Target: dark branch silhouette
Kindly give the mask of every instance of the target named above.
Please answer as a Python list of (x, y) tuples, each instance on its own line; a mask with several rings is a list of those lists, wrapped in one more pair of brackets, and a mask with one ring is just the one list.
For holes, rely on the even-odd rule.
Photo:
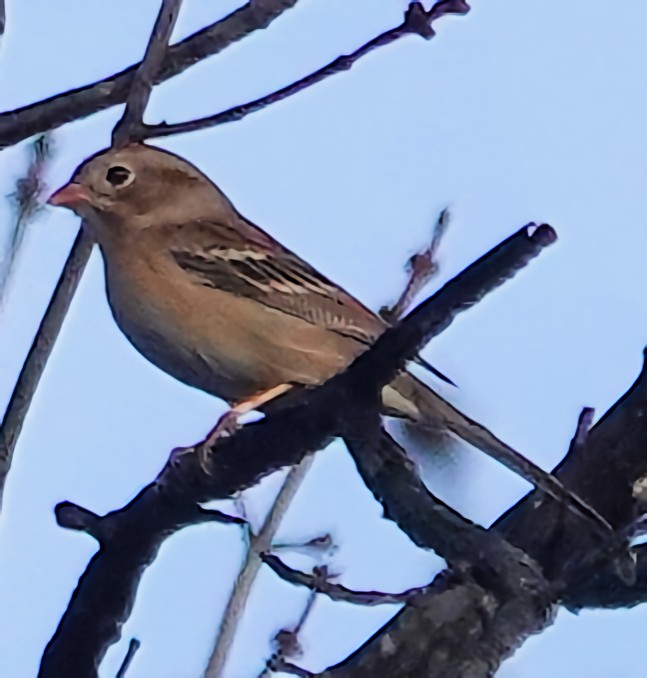
[[(433, 678), (450, 675), (491, 676), (503, 660), (529, 636), (540, 631), (552, 622), (557, 603), (570, 609), (630, 607), (647, 601), (647, 550), (644, 545), (634, 548), (635, 565), (628, 553), (622, 554), (609, 548), (610, 544), (588, 525), (542, 492), (535, 490), (507, 511), (490, 530), (501, 534), (506, 541), (524, 552), (538, 564), (550, 585), (552, 605), (541, 605), (541, 598), (514, 599), (482, 578), (467, 577), (461, 572), (445, 572), (434, 581), (428, 593), (416, 599), (339, 666), (322, 674), (328, 678), (368, 678), (375, 675), (394, 675), (405, 660), (412, 675), (427, 675)], [(557, 477), (605, 517), (619, 535), (628, 535), (626, 527), (635, 524), (637, 505), (633, 492), (634, 484), (647, 475), (647, 458), (644, 453), (647, 445), (647, 361), (636, 382), (586, 435), (592, 413), (588, 408), (582, 412), (568, 453), (554, 472)]]
[(141, 646), (141, 642), (136, 638), (131, 638), (129, 645), (128, 650), (120, 667), (115, 677), (116, 678), (126, 678), (127, 672), (133, 660), (135, 655)]
[[(246, 426), (229, 438), (221, 439), (208, 459), (208, 474), (197, 455), (186, 454), (176, 459), (173, 455), (156, 481), (141, 491), (128, 505), (99, 519), (100, 529), (92, 518), (92, 533), (104, 535), (99, 549), (81, 577), (69, 605), (43, 655), (40, 676), (79, 675), (93, 677), (109, 645), (118, 640), (121, 626), (131, 611), (139, 581), (145, 568), (153, 561), (163, 540), (174, 532), (201, 519), (197, 504), (217, 498), (226, 498), (257, 483), (264, 476), (280, 468), (298, 463), (306, 452), (323, 448), (334, 436), (342, 435), (353, 449), (356, 460), (363, 455), (356, 437), (360, 429), (363, 438), (368, 427), (379, 432), (378, 392), (407, 358), (448, 326), (454, 317), (506, 280), (555, 239), (551, 228), (543, 226), (530, 236), (525, 228), (460, 274), (439, 293), (378, 339), (374, 347), (357, 358), (348, 370), (315, 389), (304, 391), (300, 401), (268, 415), (264, 420)], [(419, 542), (437, 550), (447, 561), (470, 562), (475, 558), (483, 565), (487, 555), (507, 589), (516, 587), (522, 571), (525, 590), (542, 590), (542, 577), (525, 555), (441, 505), (429, 492), (422, 490), (417, 505), (425, 510), (403, 515), (401, 507), (404, 497), (397, 498), (397, 505), (389, 504), (395, 492), (384, 498), (386, 514), (396, 520)], [(420, 482), (412, 466), (398, 458), (397, 483), (408, 488), (418, 487)], [(371, 465), (376, 466), (376, 487), (383, 488), (389, 476), (375, 461), (372, 443), (366, 450), (365, 480), (371, 473)], [(369, 444), (376, 438), (370, 433)]]

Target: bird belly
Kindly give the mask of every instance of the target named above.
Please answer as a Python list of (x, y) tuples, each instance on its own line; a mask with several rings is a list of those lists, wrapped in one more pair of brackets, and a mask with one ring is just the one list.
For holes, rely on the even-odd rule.
[(345, 367), (363, 347), (355, 341), (299, 318), (281, 312), (250, 299), (159, 273), (125, 278), (122, 270), (107, 271), (108, 298), (117, 324), (136, 349), (152, 363), (178, 380), (230, 402), (238, 402), (284, 383), (314, 385), (322, 382)]
[[(245, 366), (231, 359), (227, 347), (218, 339), (227, 321), (221, 314), (206, 309), (198, 313), (192, 312), (191, 299), (186, 299), (179, 289), (156, 289), (152, 294), (147, 286), (131, 280), (124, 284), (117, 276), (107, 276), (108, 301), (117, 325), (137, 351), (157, 367), (179, 381), (232, 403), (245, 399), (263, 389), (265, 383)], [(205, 335), (205, 326), (208, 317), (209, 332)]]

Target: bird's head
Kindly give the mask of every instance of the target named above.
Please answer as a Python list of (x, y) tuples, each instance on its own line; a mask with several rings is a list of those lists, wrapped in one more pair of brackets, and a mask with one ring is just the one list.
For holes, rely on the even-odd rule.
[(133, 144), (124, 148), (104, 150), (84, 161), (75, 171), (70, 181), (49, 198), (48, 204), (71, 209), (88, 223), (100, 241), (105, 229), (124, 228), (130, 230), (171, 223), (176, 223), (195, 218), (216, 217), (219, 211), (232, 209), (229, 201), (207, 177), (187, 161), (169, 152), (142, 144)]

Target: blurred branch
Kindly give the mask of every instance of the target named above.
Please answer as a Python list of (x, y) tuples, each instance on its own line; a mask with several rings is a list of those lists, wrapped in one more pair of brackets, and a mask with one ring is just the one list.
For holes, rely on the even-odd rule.
[(12, 461), (17, 441), (37, 387), (59, 333), (69, 307), (91, 253), (92, 241), (82, 229), (77, 236), (24, 363), (0, 426), (0, 506), (1, 506), (5, 483)]
[[(141, 575), (156, 556), (162, 541), (181, 528), (198, 520), (197, 504), (228, 497), (257, 483), (261, 478), (282, 467), (296, 465), (308, 452), (321, 449), (340, 433), (351, 439), (354, 430), (364, 429), (368, 418), (379, 423), (377, 403), (381, 386), (391, 380), (395, 372), (430, 339), (444, 330), (459, 313), (472, 306), (478, 299), (504, 282), (554, 240), (554, 231), (544, 225), (531, 236), (525, 227), (467, 269), (400, 323), (383, 334), (373, 347), (356, 359), (348, 369), (317, 388), (303, 392), (300, 401), (269, 414), (265, 419), (245, 426), (231, 437), (220, 439), (206, 461), (191, 453), (170, 459), (157, 480), (142, 490), (128, 505), (101, 518), (100, 534), (107, 535), (82, 575), (56, 631), (43, 654), (39, 676), (46, 678), (72, 674), (92, 678), (109, 645), (118, 639), (121, 626), (130, 614)], [(498, 566), (510, 559), (511, 567), (502, 569), (497, 581), (511, 571), (528, 591), (538, 579), (528, 560), (497, 537), (488, 542), (486, 532), (446, 510), (436, 510), (437, 501), (425, 490), (424, 498), (418, 500), (435, 508), (430, 514), (417, 513), (425, 543), (432, 541), (435, 534), (442, 538), (438, 544), (428, 544), (449, 561), (483, 560), (485, 551), (498, 556), (492, 560)], [(386, 516), (399, 519), (400, 505), (408, 499), (391, 494), (386, 502)], [(406, 464), (402, 472), (410, 476), (399, 481), (405, 487), (415, 487), (415, 472)], [(406, 531), (416, 533), (415, 516), (407, 515)], [(462, 529), (450, 541), (443, 536), (458, 526)], [(377, 467), (382, 482), (389, 479), (383, 465)], [(393, 508), (387, 503), (394, 498), (399, 504)], [(370, 450), (366, 459), (375, 458)]]
[(252, 587), (263, 561), (262, 554), (271, 548), (272, 541), (285, 514), (314, 461), (314, 455), (306, 455), (297, 465), (290, 469), (262, 526), (257, 535), (251, 535), (245, 560), (238, 575), (226, 607), (206, 669), (205, 678), (219, 678), (222, 674)]
[(126, 102), (125, 110), (122, 117), (113, 130), (112, 143), (114, 147), (121, 147), (136, 139), (136, 132), (143, 123), (143, 116), (150, 97), (156, 76), (160, 69), (168, 49), (168, 44), (180, 11), (182, 0), (163, 0), (145, 52), (145, 56), (135, 73)]
[(9, 196), (14, 211), (15, 221), (9, 232), (7, 242), (0, 260), (0, 309), (3, 304), (12, 270), (28, 224), (34, 219), (43, 208), (42, 199), (43, 193), (46, 189), (44, 177), (48, 164), (52, 157), (52, 140), (50, 134), (43, 134), (35, 139), (28, 147), (30, 157), (26, 174), (17, 181), (15, 191)]
[[(314, 72), (272, 93), (249, 102), (206, 117), (173, 124), (162, 123), (157, 125), (145, 125), (140, 134), (142, 139), (157, 138), (176, 134), (196, 131), (239, 120), (274, 103), (281, 101), (318, 83), (332, 75), (349, 70), (358, 60), (376, 49), (390, 44), (407, 35), (416, 34), (426, 39), (431, 39), (435, 34), (432, 25), (434, 21), (446, 15), (455, 14), (466, 14), (470, 8), (468, 4), (462, 0), (440, 0), (429, 10), (425, 10), (421, 2), (410, 2), (403, 21), (400, 25), (383, 33), (366, 43), (349, 55), (341, 56)], [(2, 130), (0, 116), (0, 135)]]
[[(140, 64), (135, 64), (115, 74), (87, 86), (74, 89), (18, 109), (0, 114), (0, 149), (17, 143), (29, 137), (125, 102), (131, 88), (135, 73)], [(208, 57), (216, 54), (255, 31), (266, 28), (285, 11), (296, 5), (298, 0), (251, 0), (247, 4), (169, 48), (160, 71), (154, 79), (154, 84), (159, 84), (181, 73), (189, 67)]]
[(125, 678), (128, 670), (136, 653), (140, 649), (141, 643), (137, 638), (131, 638), (128, 649), (123, 661), (115, 677), (116, 678)]
[(0, 40), (4, 35), (6, 24), (5, 0), (0, 0)]
[(340, 584), (331, 582), (328, 577), (321, 576), (320, 568), (315, 568), (313, 574), (308, 574), (292, 568), (287, 565), (279, 558), (271, 553), (262, 554), (262, 560), (282, 579), (292, 584), (304, 586), (315, 592), (324, 594), (334, 601), (339, 601), (368, 606), (372, 606), (384, 604), (399, 604), (407, 602), (424, 593), (428, 590), (428, 586), (414, 588), (398, 593), (388, 593), (377, 591), (354, 591)]

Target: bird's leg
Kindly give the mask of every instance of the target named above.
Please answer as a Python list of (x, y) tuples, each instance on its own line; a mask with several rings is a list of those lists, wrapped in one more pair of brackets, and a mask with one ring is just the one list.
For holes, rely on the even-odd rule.
[(293, 387), (291, 384), (283, 383), (257, 394), (236, 404), (221, 416), (216, 424), (202, 441), (194, 445), (184, 448), (174, 448), (172, 455), (175, 459), (185, 453), (195, 451), (199, 454), (201, 468), (208, 473), (207, 459), (210, 449), (219, 438), (233, 434), (239, 427), (239, 418), (245, 414), (259, 408), (269, 401), (285, 393)]
[(291, 384), (280, 384), (257, 394), (236, 404), (228, 411), (221, 416), (216, 425), (209, 433), (201, 444), (207, 447), (211, 447), (221, 436), (233, 434), (239, 427), (239, 422), (240, 417), (252, 411), (256, 410), (269, 401), (283, 394), (293, 387)]

